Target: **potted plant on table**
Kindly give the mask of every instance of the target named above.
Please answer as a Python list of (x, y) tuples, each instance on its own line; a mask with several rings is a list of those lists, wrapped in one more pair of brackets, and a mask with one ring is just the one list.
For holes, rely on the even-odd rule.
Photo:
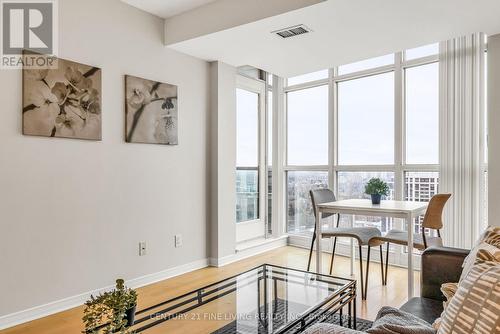
[(380, 204), (381, 198), (383, 196), (387, 196), (389, 193), (389, 188), (386, 182), (382, 181), (380, 178), (371, 178), (365, 187), (365, 193), (369, 195), (371, 195), (372, 204)]
[(90, 334), (96, 334), (100, 333), (104, 334), (115, 333), (128, 334), (133, 333), (128, 327), (133, 326), (137, 302), (137, 293), (133, 290), (125, 286), (123, 279), (117, 279), (115, 289), (111, 291), (103, 293), (95, 297), (91, 295), (91, 299), (85, 303), (83, 321), (86, 329), (81, 333)]

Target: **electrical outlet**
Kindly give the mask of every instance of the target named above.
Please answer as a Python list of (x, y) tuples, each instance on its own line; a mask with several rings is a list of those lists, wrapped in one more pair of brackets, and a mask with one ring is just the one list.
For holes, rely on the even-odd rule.
[(183, 242), (182, 239), (182, 235), (180, 234), (176, 235), (175, 236), (175, 248), (183, 247), (182, 246)]
[(145, 242), (140, 242), (139, 245), (139, 256), (145, 256), (146, 254), (146, 242), (144, 241)]

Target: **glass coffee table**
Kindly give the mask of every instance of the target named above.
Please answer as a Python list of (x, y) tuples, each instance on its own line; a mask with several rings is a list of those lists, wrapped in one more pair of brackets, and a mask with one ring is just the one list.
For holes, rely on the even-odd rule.
[[(325, 317), (337, 314), (340, 324), (352, 328), (356, 328), (356, 281), (348, 279), (319, 274), (272, 265), (265, 264), (242, 273), (136, 312), (136, 320), (131, 329), (137, 333), (213, 333), (217, 334), (232, 333), (297, 333)], [(341, 313), (347, 309), (347, 314)]]

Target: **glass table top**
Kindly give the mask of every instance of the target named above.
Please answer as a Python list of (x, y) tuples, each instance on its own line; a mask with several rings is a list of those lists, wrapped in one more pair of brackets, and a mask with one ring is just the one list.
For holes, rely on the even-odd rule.
[(130, 328), (137, 333), (213, 333), (217, 334), (230, 333), (288, 333), (315, 320), (312, 318), (322, 312), (338, 309), (355, 299), (355, 280), (323, 275), (277, 266), (265, 264), (242, 273), (136, 312), (135, 324)]

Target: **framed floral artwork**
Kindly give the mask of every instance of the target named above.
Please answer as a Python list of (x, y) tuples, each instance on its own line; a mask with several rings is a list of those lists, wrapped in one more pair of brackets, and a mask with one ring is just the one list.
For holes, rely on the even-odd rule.
[(177, 86), (127, 75), (125, 78), (126, 102), (126, 141), (132, 143), (145, 143), (171, 145), (178, 145), (178, 94)]
[(101, 98), (102, 94), (101, 69), (67, 60), (59, 59), (57, 68), (37, 69), (23, 69), (23, 135), (29, 135), (68, 138), (92, 140), (101, 140), (102, 136)]

